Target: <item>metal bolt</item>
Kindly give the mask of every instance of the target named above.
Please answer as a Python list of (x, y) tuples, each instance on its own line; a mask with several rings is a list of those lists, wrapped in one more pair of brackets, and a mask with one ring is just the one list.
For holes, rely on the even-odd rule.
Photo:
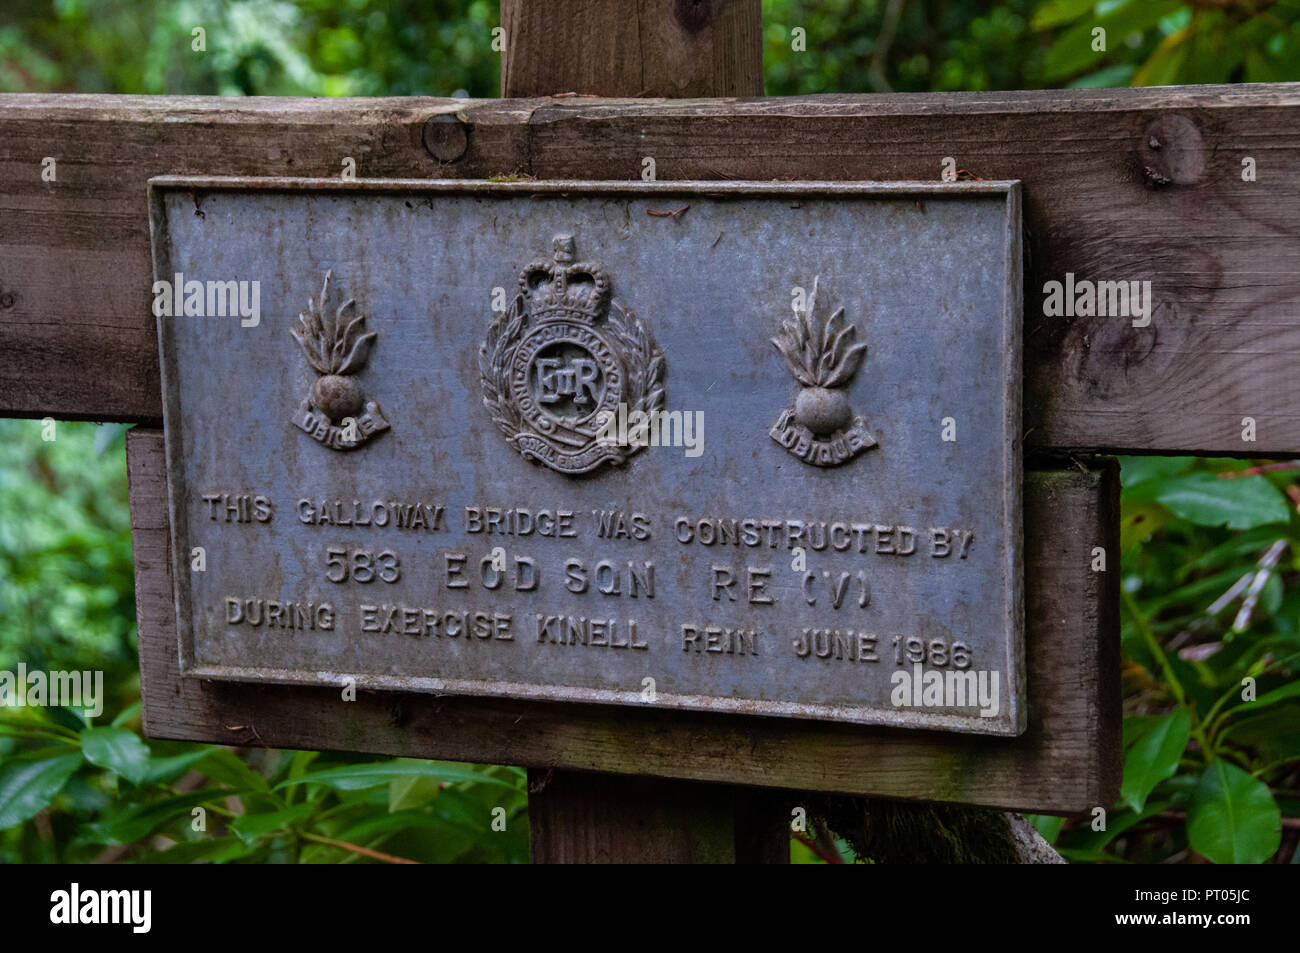
[(458, 160), (465, 154), (468, 144), (468, 126), (454, 115), (440, 114), (429, 118), (425, 123), (422, 136), (425, 148), (434, 158), (443, 163), (450, 163)]

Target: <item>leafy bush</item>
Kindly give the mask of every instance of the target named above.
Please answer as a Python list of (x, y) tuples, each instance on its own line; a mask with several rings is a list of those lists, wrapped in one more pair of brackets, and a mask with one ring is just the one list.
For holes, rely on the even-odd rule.
[(522, 769), (291, 751), (242, 750), (141, 738), (131, 555), (121, 428), (59, 422), (46, 442), (42, 422), (0, 420), (0, 671), (101, 671), (107, 700), (100, 720), (70, 708), (0, 707), (0, 862), (83, 862), (101, 858), (137, 862), (396, 862), (523, 862), (527, 860), (526, 783)]
[[(1100, 87), (1295, 80), (1300, 77), (1300, 0), (1263, 0), (1253, 3), (1188, 2), (1184, 0), (1007, 0), (993, 5), (979, 0), (930, 0), (924, 3), (877, 0), (763, 0), (766, 93), (772, 95), (863, 92), (1032, 89), (1057, 86)], [(803, 29), (802, 52), (796, 48), (795, 28)]]
[[(764, 71), (767, 95), (904, 91), (1028, 89), (1065, 85), (1083, 87), (1295, 80), (1300, 74), (1300, 0), (1265, 0), (1237, 3), (1174, 0), (931, 0), (763, 0)], [(492, 49), (492, 29), (499, 25), (498, 2), (485, 0), (462, 4), (441, 0), (223, 0), (32, 0), (0, 9), (0, 90), (251, 95), (373, 96), (390, 95), (497, 96), (501, 55)], [(203, 28), (205, 50), (195, 51), (193, 30)], [(1106, 30), (1104, 49), (1097, 49), (1096, 28)]]
[(1300, 564), (1297, 475), (1300, 463), (1253, 465), (1246, 461), (1182, 458), (1122, 457), (1122, 636), (1125, 692), (1124, 771), (1120, 800), (1098, 831), (1091, 820), (1065, 825), (1058, 819), (1038, 819), (1040, 830), (1056, 837), (1057, 848), (1071, 860), (1163, 861), (1200, 855), (1216, 862), (1263, 862), (1295, 851), (1295, 835), (1281, 854), (1281, 816), (1300, 817), (1300, 681), (1296, 680), (1300, 649), (1300, 590), (1294, 584)]

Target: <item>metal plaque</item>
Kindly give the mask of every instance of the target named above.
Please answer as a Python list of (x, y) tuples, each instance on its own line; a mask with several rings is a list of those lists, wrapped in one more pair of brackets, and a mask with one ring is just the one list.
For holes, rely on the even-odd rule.
[(152, 223), (180, 656), (187, 677), (361, 688), (635, 705), (1013, 735), (1025, 727), (1020, 507), (1021, 279), (1018, 183), (513, 182), (158, 178), (151, 182)]

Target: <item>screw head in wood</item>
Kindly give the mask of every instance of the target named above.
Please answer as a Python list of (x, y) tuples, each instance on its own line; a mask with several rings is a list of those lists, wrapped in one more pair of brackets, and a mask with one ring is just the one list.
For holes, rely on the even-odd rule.
[(458, 160), (466, 153), (468, 142), (468, 126), (456, 116), (447, 114), (440, 114), (430, 117), (425, 123), (422, 136), (424, 146), (431, 156), (443, 163), (450, 163)]
[(1170, 114), (1160, 116), (1147, 124), (1139, 141), (1138, 156), (1147, 187), (1163, 188), (1171, 186), (1195, 186), (1204, 179), (1206, 166), (1206, 148), (1200, 126), (1193, 118), (1182, 114)]

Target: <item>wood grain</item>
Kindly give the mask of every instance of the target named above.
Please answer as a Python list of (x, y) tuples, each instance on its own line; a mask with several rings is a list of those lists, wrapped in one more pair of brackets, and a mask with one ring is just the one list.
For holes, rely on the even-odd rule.
[(564, 93), (643, 97), (697, 97), (762, 96), (763, 90), (761, 0), (593, 0), (502, 0), (500, 6), (505, 38), (501, 69), (503, 97), (530, 97)]
[(660, 778), (531, 769), (530, 773), (529, 815), (531, 860), (535, 863), (789, 863), (789, 810), (779, 792)]
[[(0, 314), (0, 414), (158, 422), (161, 416), (147, 226), (146, 179), (159, 174), (336, 176), (346, 155), (355, 157), (360, 177), (479, 177), (518, 172), (544, 178), (638, 178), (643, 156), (655, 157), (659, 179), (939, 179), (943, 156), (979, 177), (1023, 180), (1026, 230), (1026, 447), (1109, 451), (1281, 455), (1300, 453), (1300, 90), (1300, 83), (1246, 86), (871, 96), (829, 96), (741, 101), (467, 100), (423, 99), (332, 100), (0, 95), (0, 290), (15, 298)], [(1080, 279), (1150, 280), (1156, 305), (1150, 328), (1135, 328), (1124, 318), (1043, 318), (1043, 284), (1070, 272)], [(455, 162), (440, 163), (422, 145), (425, 119), (452, 114), (466, 125), (467, 149)], [(43, 156), (57, 158), (58, 182), (40, 181)], [(1259, 181), (1242, 181), (1242, 158), (1255, 158)], [(1255, 418), (1257, 441), (1241, 440), (1243, 417)]]
[(970, 803), (1044, 813), (1079, 813), (1112, 803), (1118, 789), (1120, 719), (1116, 572), (1092, 573), (1092, 547), (1102, 546), (1118, 557), (1118, 487), (1115, 467), (1029, 472), (1025, 485), (1027, 646), (1029, 727), (1018, 739), (970, 736), (753, 717), (451, 696), (361, 693), (356, 702), (344, 702), (334, 689), (215, 682), (180, 678), (170, 570), (165, 469), (161, 431), (135, 428), (127, 436), (145, 731), (153, 737), (285, 748), (317, 748), (716, 782), (726, 784)]

